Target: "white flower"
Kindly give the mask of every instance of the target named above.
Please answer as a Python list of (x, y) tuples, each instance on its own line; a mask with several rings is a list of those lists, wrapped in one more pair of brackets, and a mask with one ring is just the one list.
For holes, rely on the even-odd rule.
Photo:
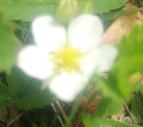
[(46, 15), (47, 16), (42, 16), (34, 20), (32, 24), (32, 31), (36, 44), (37, 45), (30, 45), (22, 49), (18, 56), (18, 67), (22, 69), (26, 73), (29, 75), (42, 80), (49, 78), (51, 79), (48, 85), (49, 89), (61, 99), (67, 101), (72, 101), (77, 95), (80, 92), (84, 89), (90, 78), (95, 72), (97, 73), (104, 72), (108, 71), (111, 67), (114, 60), (117, 55), (117, 50), (113, 46), (107, 45), (100, 45), (101, 39), (103, 32), (103, 26), (101, 22), (97, 16), (93, 15), (86, 14), (76, 17), (70, 24), (66, 29), (63, 25), (59, 24), (50, 16)]

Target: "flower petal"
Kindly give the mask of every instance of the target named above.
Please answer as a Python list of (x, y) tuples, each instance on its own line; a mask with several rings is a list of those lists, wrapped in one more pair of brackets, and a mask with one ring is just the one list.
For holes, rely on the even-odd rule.
[(76, 73), (70, 74), (64, 73), (54, 78), (54, 80), (49, 84), (49, 88), (55, 95), (62, 100), (69, 102), (74, 100), (75, 98), (79, 93), (80, 92), (84, 89), (88, 81), (89, 80), (85, 77)]
[(112, 66), (114, 61), (118, 54), (117, 50), (114, 46), (105, 44), (102, 45), (98, 47), (100, 48), (97, 49), (98, 55), (98, 59), (97, 57), (98, 61), (96, 69), (96, 72), (99, 73), (106, 72), (110, 70)]
[(81, 66), (81, 72), (85, 75), (87, 75), (85, 76), (89, 78), (95, 73), (95, 69), (97, 66), (98, 61), (97, 63), (97, 57), (98, 55), (96, 51), (92, 51), (94, 52), (91, 52), (87, 54), (86, 55), (84, 59), (82, 60), (81, 64), (80, 68)]
[(43, 16), (39, 17), (33, 21), (32, 26), (32, 32), (34, 36), (35, 41), (37, 45), (48, 51), (52, 51), (57, 47), (61, 45), (61, 42), (65, 42), (66, 40), (66, 32), (65, 28), (61, 25), (58, 24), (53, 18), (53, 17), (46, 15), (47, 16)]
[(83, 74), (90, 78), (94, 73), (100, 73), (109, 71), (111, 68), (115, 58), (116, 58), (117, 54), (117, 52), (116, 48), (110, 45), (104, 45), (106, 44), (99, 46), (96, 50), (91, 52), (87, 54), (87, 56), (83, 59), (81, 67), (81, 70)]
[(84, 51), (88, 51), (95, 48), (101, 41), (101, 39), (103, 32), (103, 27), (102, 23), (98, 17), (94, 15), (87, 14), (83, 14), (85, 15), (82, 15), (74, 19), (70, 24), (68, 30), (68, 40), (72, 42), (72, 43), (75, 48), (82, 47), (83, 52)]
[(30, 45), (32, 46), (28, 46), (22, 49), (18, 55), (18, 59), (17, 63), (18, 67), (22, 69), (25, 73), (33, 77), (40, 79), (44, 79), (48, 77), (52, 74), (52, 65), (48, 60), (48, 53), (45, 52), (36, 46)]

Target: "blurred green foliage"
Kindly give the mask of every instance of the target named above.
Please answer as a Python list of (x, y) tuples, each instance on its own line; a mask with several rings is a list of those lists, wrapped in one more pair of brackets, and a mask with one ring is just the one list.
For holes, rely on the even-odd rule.
[(3, 19), (3, 17), (1, 13), (0, 14), (0, 62), (1, 60), (0, 65), (0, 71), (5, 71), (5, 69), (12, 67), (16, 62), (16, 57), (18, 52), (20, 48), (20, 44), (18, 40), (15, 35), (14, 36), (13, 30), (9, 23)]
[(12, 95), (10, 91), (7, 87), (8, 86), (3, 85), (5, 84), (0, 83), (0, 108), (8, 106), (12, 104), (13, 102), (14, 104), (14, 100), (15, 101), (13, 96)]
[(32, 81), (32, 78), (27, 76), (27, 75), (22, 72), (21, 70), (16, 67), (15, 67), (11, 69), (13, 70), (7, 72), (6, 76), (9, 86), (9, 88), (1, 83), (0, 84), (0, 108), (6, 107), (7, 106), (13, 103), (15, 103), (18, 108), (28, 109), (41, 107), (45, 105), (47, 105), (53, 102), (57, 98), (48, 90), (50, 89), (44, 88), (46, 89), (42, 90), (42, 81), (36, 80), (34, 82), (34, 78)]
[(142, 89), (141, 87), (141, 91), (135, 94), (134, 95), (131, 101), (131, 111), (135, 118), (138, 120), (140, 125), (143, 125), (143, 94)]
[(81, 117), (85, 126), (86, 127), (97, 127), (101, 126), (110, 127), (142, 127), (140, 126), (134, 125), (126, 123), (121, 122), (108, 119), (104, 118), (96, 117), (98, 116), (93, 116), (84, 112), (82, 112), (81, 115)]
[(142, 34), (143, 32), (143, 25), (141, 26), (135, 26), (130, 33), (129, 36), (123, 37), (123, 38), (119, 44), (117, 46), (119, 53), (118, 51), (118, 56), (116, 60), (112, 69), (106, 74), (108, 74), (108, 78), (107, 80), (98, 76), (96, 76), (95, 80), (98, 84), (96, 87), (96, 88), (101, 90), (104, 94), (106, 97), (110, 97), (116, 100), (124, 100), (129, 101), (130, 97), (132, 92), (137, 91), (140, 87), (142, 78), (143, 62), (142, 56), (143, 54), (143, 44), (142, 46), (143, 38)]

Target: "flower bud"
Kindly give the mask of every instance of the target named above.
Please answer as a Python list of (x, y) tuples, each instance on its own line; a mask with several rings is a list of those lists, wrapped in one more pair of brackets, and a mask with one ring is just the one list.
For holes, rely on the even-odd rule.
[(81, 2), (80, 5), (80, 12), (83, 13), (93, 13), (93, 3), (89, 0), (87, 1)]
[(67, 23), (77, 14), (78, 10), (78, 2), (75, 0), (62, 0), (57, 11), (57, 16), (58, 20), (59, 20), (64, 23)]

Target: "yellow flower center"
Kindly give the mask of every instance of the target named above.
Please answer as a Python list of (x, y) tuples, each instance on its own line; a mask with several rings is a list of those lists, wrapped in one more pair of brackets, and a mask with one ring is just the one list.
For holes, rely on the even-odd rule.
[(84, 54), (80, 52), (80, 48), (76, 49), (71, 46), (71, 43), (66, 43), (61, 45), (63, 46), (59, 49), (57, 49), (57, 51), (53, 53), (52, 54), (52, 60), (54, 63), (55, 70), (56, 69), (60, 69), (60, 71), (74, 71), (79, 69), (81, 64), (81, 61), (84, 55), (82, 55)]

